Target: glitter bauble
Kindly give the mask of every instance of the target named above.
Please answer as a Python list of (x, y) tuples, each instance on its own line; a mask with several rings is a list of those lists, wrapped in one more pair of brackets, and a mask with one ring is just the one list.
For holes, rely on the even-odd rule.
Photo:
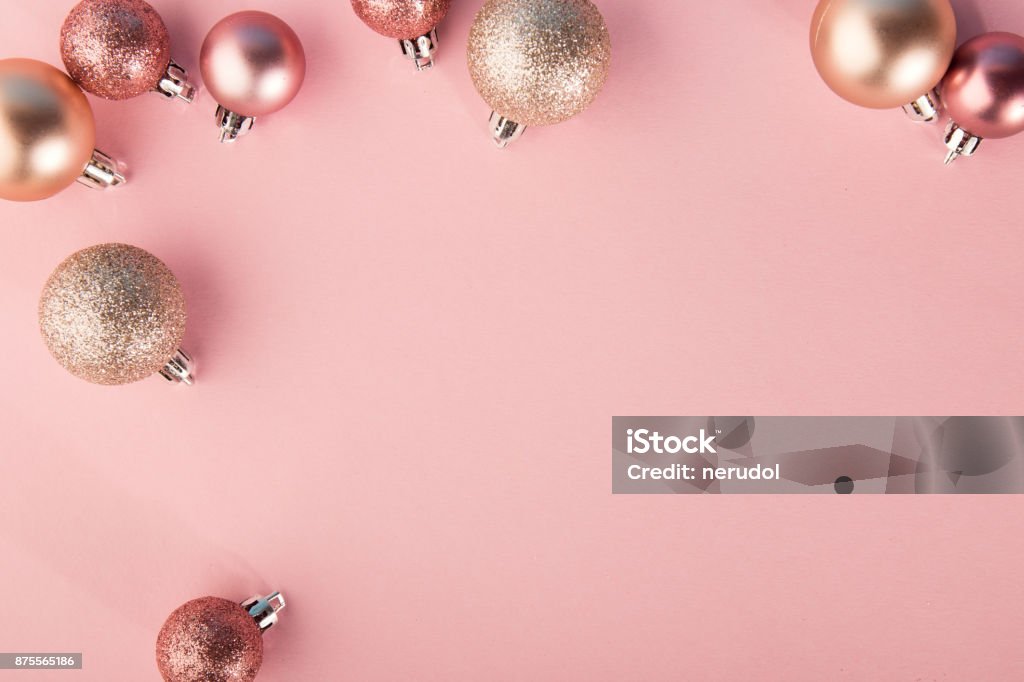
[(60, 264), (46, 283), (39, 303), (39, 318), (42, 335), (52, 355), (72, 374), (95, 384), (116, 385), (137, 381), (159, 372), (175, 357), (185, 331), (186, 319), (185, 301), (175, 276), (159, 259), (142, 249), (124, 244), (103, 244), (79, 251)]
[(229, 600), (215, 597), (204, 597), (187, 602), (170, 615), (159, 632), (156, 647), (156, 657), (159, 670), (165, 682), (252, 682), (259, 671), (263, 658), (263, 644), (260, 626), (241, 604)]
[(163, 21), (154, 8), (142, 0), (83, 0), (68, 14), (61, 32), (61, 50), (64, 63), (70, 76), (87, 91), (104, 99), (119, 100), (131, 98), (155, 89), (164, 77), (171, 61), (169, 34)]
[(362, 21), (379, 34), (396, 39), (410, 39), (427, 34), (438, 25), (448, 12), (452, 0), (352, 0), (353, 9)]
[(611, 49), (609, 33), (598, 9), (588, 0), (488, 0), (477, 15), (470, 32), (467, 55), (470, 73), (476, 88), (495, 113), (524, 126), (547, 125), (561, 122), (583, 111), (594, 99), (604, 84), (610, 64)]

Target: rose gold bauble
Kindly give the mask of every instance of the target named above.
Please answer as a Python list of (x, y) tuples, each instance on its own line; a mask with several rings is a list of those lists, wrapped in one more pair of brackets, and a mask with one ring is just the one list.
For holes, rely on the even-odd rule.
[(839, 96), (855, 104), (871, 108), (896, 108), (917, 100), (937, 85), (949, 65), (956, 43), (956, 20), (949, 0), (820, 0), (812, 18), (810, 42), (814, 64), (825, 83)]
[(213, 27), (207, 36), (201, 49), (200, 66), (205, 85), (222, 107), (243, 116), (254, 117), (276, 112), (288, 104), (299, 92), (305, 76), (306, 64), (304, 50), (296, 33), (282, 20), (268, 13), (255, 11), (243, 11), (226, 17)]
[(131, 98), (155, 89), (164, 76), (171, 61), (169, 32), (155, 9), (143, 0), (83, 0), (71, 10), (64, 23), (61, 33), (61, 50), (64, 63), (70, 76), (87, 91), (104, 99), (119, 100)]
[(488, 0), (476, 16), (470, 32), (467, 54), (470, 73), (475, 86), (483, 98), (496, 113), (524, 126), (545, 125), (559, 123), (583, 111), (597, 95), (604, 83), (609, 69), (611, 53), (610, 37), (603, 18), (596, 6), (588, 0)]
[(96, 384), (111, 385), (132, 383), (160, 372), (176, 354), (184, 334), (186, 322), (185, 300), (175, 276), (159, 259), (142, 249), (124, 244), (103, 244), (79, 251), (60, 263), (45, 285), (39, 302), (39, 322), (43, 338), (53, 357), (73, 375)]
[(95, 123), (91, 108), (84, 94), (66, 75), (48, 64), (28, 59), (0, 59), (0, 198), (17, 201), (31, 201), (44, 199), (54, 195), (72, 184), (82, 173), (92, 156), (95, 144)]
[(368, 26), (379, 34), (396, 39), (411, 39), (427, 34), (443, 20), (449, 9), (451, 0), (352, 0), (352, 5), (358, 17)]
[(1004, 138), (1024, 131), (1024, 37), (1012, 33), (994, 32), (980, 35), (964, 43), (956, 52), (949, 70), (941, 84), (941, 94), (944, 105), (952, 120), (960, 127), (981, 138)]
[(251, 682), (259, 672), (263, 658), (263, 642), (260, 627), (250, 614), (238, 603), (217, 597), (204, 597), (187, 602), (172, 613), (162, 627), (157, 638), (156, 653), (158, 668), (165, 682)]

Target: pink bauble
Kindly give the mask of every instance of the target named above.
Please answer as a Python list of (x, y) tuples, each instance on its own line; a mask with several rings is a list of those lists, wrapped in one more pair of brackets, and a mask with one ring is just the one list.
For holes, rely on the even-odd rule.
[(351, 0), (353, 8), (361, 20), (379, 34), (399, 40), (412, 39), (427, 34), (439, 24), (448, 12), (452, 0)]
[(200, 65), (205, 85), (220, 105), (237, 114), (252, 117), (273, 113), (285, 107), (297, 94), (305, 78), (306, 64), (304, 50), (296, 33), (282, 20), (270, 14), (256, 11), (243, 11), (226, 17), (213, 27), (203, 43), (200, 59)]
[(1011, 33), (993, 32), (980, 35), (966, 42), (956, 51), (951, 65), (941, 84), (941, 97), (949, 115), (959, 127), (980, 138), (1005, 138), (1024, 131), (1024, 37)]

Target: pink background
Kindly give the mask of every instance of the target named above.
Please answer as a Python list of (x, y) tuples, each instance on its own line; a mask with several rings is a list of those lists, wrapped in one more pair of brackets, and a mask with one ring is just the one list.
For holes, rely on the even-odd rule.
[[(392, 43), (360, 24), (345, 1), (156, 0), (175, 41), (174, 55), (197, 76), (197, 47), (216, 19), (244, 7), (275, 11), (297, 30), (309, 51), (309, 81), (297, 100), (232, 149), (218, 146), (208, 96), (189, 108), (148, 96), (126, 103), (96, 102), (100, 148), (130, 162), (131, 184), (108, 195), (76, 187), (43, 204), (0, 204), (0, 345), (4, 385), (0, 394), (2, 651), (85, 651), (86, 671), (0, 675), (35, 680), (154, 680), (153, 643), (163, 619), (181, 602), (204, 593), (240, 599), (276, 587), (290, 600), (280, 627), (268, 634), (263, 680), (566, 680), (775, 679), (1000, 680), (1024, 676), (1020, 647), (1024, 518), (1021, 498), (615, 497), (609, 493), (610, 417), (616, 414), (935, 414), (1024, 412), (1020, 184), (1024, 138), (985, 143), (977, 157), (944, 169), (938, 129), (916, 128), (896, 112), (863, 111), (833, 97), (814, 72), (806, 44), (812, 1), (706, 3), (600, 0), (615, 43), (614, 67), (606, 89), (586, 115), (555, 128), (533, 130), (503, 154), (487, 139), (487, 113), (465, 71), (464, 44), (478, 0), (455, 0), (435, 72), (417, 76)], [(106, 241), (133, 242), (165, 259), (183, 283), (192, 314), (185, 346), (200, 362), (197, 387), (174, 389), (158, 379), (111, 390), (72, 379), (49, 357), (36, 329), (37, 295), (53, 266), (78, 248)], [(2, 51), (59, 63), (56, 37), (70, 1), (2, 2)], [(955, 0), (964, 39), (988, 28), (1024, 32), (1024, 9), (1017, 0)]]

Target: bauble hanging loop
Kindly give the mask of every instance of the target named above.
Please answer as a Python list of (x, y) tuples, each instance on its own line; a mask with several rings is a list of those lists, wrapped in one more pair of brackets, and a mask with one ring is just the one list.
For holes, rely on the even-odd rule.
[(353, 9), (359, 18), (374, 31), (384, 36), (398, 40), (404, 55), (413, 61), (418, 71), (431, 68), (438, 43), (436, 28), (446, 15), (450, 7), (451, 0), (351, 0)]

